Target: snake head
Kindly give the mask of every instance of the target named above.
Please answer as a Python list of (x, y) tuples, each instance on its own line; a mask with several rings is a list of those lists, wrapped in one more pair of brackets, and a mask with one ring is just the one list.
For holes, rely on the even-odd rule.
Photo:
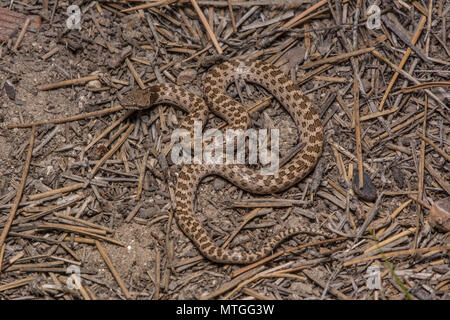
[(139, 90), (134, 90), (127, 93), (119, 99), (121, 104), (125, 109), (136, 110), (144, 109), (150, 107), (154, 102), (156, 100), (153, 92), (147, 89), (137, 89)]

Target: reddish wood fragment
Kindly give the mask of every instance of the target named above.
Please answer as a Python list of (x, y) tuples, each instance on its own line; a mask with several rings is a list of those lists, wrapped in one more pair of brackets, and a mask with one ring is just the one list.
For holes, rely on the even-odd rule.
[(30, 24), (28, 27), (28, 31), (36, 32), (40, 30), (41, 24), (41, 17), (36, 15), (29, 16), (16, 12), (10, 10), (5, 8), (0, 8), (0, 42), (5, 42), (15, 33), (21, 30), (23, 25), (28, 16), (31, 20)]

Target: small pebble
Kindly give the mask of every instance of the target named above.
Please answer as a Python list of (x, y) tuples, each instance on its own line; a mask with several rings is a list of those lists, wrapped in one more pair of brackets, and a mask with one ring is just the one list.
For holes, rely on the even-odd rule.
[(15, 101), (16, 94), (15, 89), (11, 82), (8, 80), (7, 80), (4, 85), (5, 91), (7, 95), (10, 99), (10, 100)]
[(86, 86), (91, 89), (97, 89), (102, 87), (102, 85), (100, 81), (98, 80), (91, 80), (93, 81), (89, 81)]
[(447, 197), (435, 202), (431, 209), (429, 217), (429, 221), (432, 226), (437, 229), (441, 231), (446, 232), (450, 231), (450, 197)]
[(159, 211), (159, 210), (157, 207), (153, 206), (151, 207), (145, 208), (141, 208), (138, 213), (138, 217), (145, 219), (148, 219), (156, 215)]
[(396, 167), (398, 166), (393, 166), (391, 169), (393, 178), (397, 185), (400, 189), (403, 189), (404, 183), (404, 175), (400, 168)]
[(356, 170), (353, 179), (353, 184), (352, 186), (354, 191), (358, 196), (360, 198), (365, 201), (374, 202), (377, 198), (377, 191), (375, 186), (368, 175), (365, 173), (363, 173), (363, 187), (359, 189), (359, 175), (357, 171)]
[(215, 178), (213, 182), (213, 186), (216, 191), (218, 191), (224, 188), (225, 186), (225, 180), (224, 180), (220, 178)]

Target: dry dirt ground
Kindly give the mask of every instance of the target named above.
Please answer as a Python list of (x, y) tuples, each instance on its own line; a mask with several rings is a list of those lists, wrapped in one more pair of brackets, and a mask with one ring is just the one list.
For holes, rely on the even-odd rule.
[[(307, 16), (308, 20), (265, 45), (257, 35), (273, 34), (288, 21), (313, 6), (314, 1), (289, 9), (277, 6), (235, 6), (233, 10), (235, 21), (243, 20), (236, 33), (227, 34), (232, 26), (228, 8), (199, 2), (224, 50), (224, 59), (247, 54), (272, 62), (297, 81), (321, 112), (326, 140), (323, 156), (314, 173), (285, 192), (261, 197), (247, 193), (218, 177), (206, 178), (199, 188), (196, 214), (216, 243), (221, 245), (255, 207), (233, 208), (231, 202), (267, 198), (268, 208), (262, 209), (227, 246), (255, 250), (267, 239), (289, 226), (306, 223), (333, 233), (337, 237), (362, 233), (359, 239), (350, 238), (317, 245), (321, 237), (297, 236), (285, 242), (275, 252), (310, 243), (246, 271), (237, 266), (215, 264), (204, 259), (172, 219), (174, 178), (178, 169), (164, 153), (170, 146), (170, 135), (185, 114), (173, 106), (165, 105), (124, 117), (126, 111), (36, 127), (34, 150), (20, 206), (5, 242), (0, 280), (0, 299), (197, 299), (202, 297), (241, 299), (449, 299), (449, 235), (430, 226), (428, 205), (448, 196), (449, 162), (427, 143), (423, 152), (416, 131), (424, 128), (423, 113), (427, 99), (423, 89), (407, 93), (396, 103), (397, 96), (390, 95), (383, 110), (395, 110), (389, 114), (361, 121), (362, 155), (367, 177), (375, 185), (377, 201), (365, 201), (354, 194), (351, 179), (358, 166), (353, 112), (354, 106), (353, 65), (356, 61), (366, 96), (360, 96), (360, 116), (371, 115), (370, 104), (378, 107), (393, 73), (391, 66), (369, 53), (304, 69), (298, 66), (352, 51), (343, 47), (341, 39), (352, 41), (352, 25), (356, 1), (349, 1), (332, 14), (346, 13), (347, 28), (338, 28), (327, 4)], [(142, 79), (146, 85), (162, 80), (177, 83), (202, 96), (202, 77), (217, 58), (217, 53), (193, 7), (188, 2), (123, 13), (119, 10), (133, 5), (101, 3), (102, 10), (92, 1), (72, 1), (82, 9), (81, 30), (67, 30), (67, 1), (49, 1), (48, 8), (39, 1), (14, 1), (12, 11), (42, 16), (40, 32), (27, 32), (17, 51), (12, 49), (18, 33), (0, 47), (0, 231), (5, 227), (24, 171), (32, 128), (12, 128), (7, 125), (59, 119), (117, 106), (119, 95), (138, 86), (136, 78)], [(427, 36), (426, 26), (416, 46), (424, 52), (430, 37), (426, 56), (439, 60), (428, 65), (413, 53), (403, 68), (422, 82), (448, 81), (450, 61), (448, 47), (449, 2), (433, 1), (431, 26)], [(357, 33), (357, 49), (375, 46), (391, 61), (398, 65), (408, 47), (391, 29), (367, 30), (364, 26), (368, 1), (362, 1), (361, 20)], [(281, 156), (286, 156), (297, 144), (297, 131), (291, 119), (275, 99), (252, 115), (254, 128), (281, 128)], [(449, 154), (448, 109), (430, 98), (425, 126), (428, 138)], [(397, 18), (411, 37), (429, 1), (418, 1), (416, 6), (395, 2), (382, 8)], [(30, 196), (87, 181), (93, 167), (129, 129), (134, 125), (125, 142), (97, 173), (93, 184), (37, 200), (30, 200)], [(268, 92), (257, 86), (239, 84), (243, 101), (248, 107), (263, 100)], [(39, 91), (40, 85), (89, 76), (101, 72), (101, 80)], [(73, 264), (81, 267), (82, 290), (68, 288), (66, 269)], [(374, 290), (366, 287), (369, 266), (380, 268), (381, 288)], [(430, 88), (443, 104), (448, 104), (448, 86)], [(86, 146), (118, 119), (119, 125), (86, 151)], [(147, 153), (142, 195), (137, 197), (142, 162)], [(247, 32), (243, 27), (279, 17), (280, 22), (249, 28)], [(103, 247), (120, 279), (114, 277), (101, 252)], [(412, 84), (400, 76), (391, 92)], [(424, 161), (440, 174), (437, 178), (427, 170), (419, 173)], [(86, 226), (91, 234), (68, 230), (68, 226)], [(215, 127), (222, 121), (212, 116), (207, 126)], [(106, 229), (102, 240), (91, 235), (93, 230), (100, 232)], [(58, 210), (47, 211), (72, 199), (72, 203)], [(422, 206), (408, 196), (417, 196), (420, 189)], [(46, 60), (42, 56), (55, 48), (59, 50)], [(370, 248), (377, 242), (386, 241), (380, 250)], [(63, 213), (89, 223), (64, 219)], [(0, 0), (0, 8), (9, 8), (10, 1)], [(378, 140), (385, 131), (405, 124)], [(401, 252), (415, 247), (421, 249), (418, 253)], [(233, 84), (229, 94), (240, 98)], [(317, 31), (305, 35), (304, 26)], [(138, 76), (133, 76), (130, 65), (136, 69)]]

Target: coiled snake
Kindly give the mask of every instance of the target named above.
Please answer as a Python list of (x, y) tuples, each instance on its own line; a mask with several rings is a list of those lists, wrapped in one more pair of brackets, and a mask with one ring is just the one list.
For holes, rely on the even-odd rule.
[(323, 136), (323, 128), (317, 110), (299, 88), (277, 68), (262, 61), (243, 61), (235, 59), (213, 67), (204, 78), (204, 94), (207, 105), (202, 99), (182, 88), (169, 84), (154, 85), (146, 89), (133, 91), (125, 95), (121, 100), (122, 106), (127, 109), (144, 109), (160, 103), (171, 103), (190, 113), (184, 119), (180, 127), (192, 132), (195, 119), (205, 123), (210, 110), (228, 123), (231, 128), (247, 129), (250, 124), (250, 118), (244, 107), (226, 94), (227, 87), (238, 78), (260, 85), (268, 90), (289, 113), (299, 131), (300, 141), (303, 147), (293, 158), (273, 175), (263, 175), (247, 166), (234, 164), (230, 165), (188, 164), (183, 165), (178, 175), (175, 194), (176, 198), (175, 218), (182, 231), (189, 237), (204, 256), (213, 261), (220, 263), (245, 264), (254, 262), (268, 255), (276, 246), (287, 238), (300, 233), (315, 234), (331, 237), (328, 233), (305, 226), (292, 227), (267, 240), (259, 250), (253, 253), (248, 253), (241, 249), (224, 249), (217, 246), (195, 216), (194, 207), (196, 190), (202, 179), (209, 175), (219, 175), (239, 187), (254, 194), (268, 194), (282, 191), (297, 183), (308, 174), (315, 165), (322, 152)]

